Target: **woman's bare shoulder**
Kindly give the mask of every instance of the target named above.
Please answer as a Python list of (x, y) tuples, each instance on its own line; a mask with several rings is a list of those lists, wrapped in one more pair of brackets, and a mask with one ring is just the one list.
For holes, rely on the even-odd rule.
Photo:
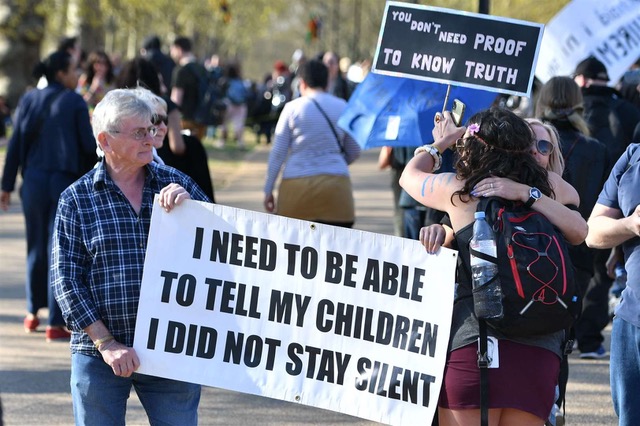
[(579, 206), (580, 201), (579, 196), (576, 189), (568, 182), (564, 180), (561, 176), (554, 172), (549, 172), (549, 181), (554, 192), (556, 200), (566, 205), (570, 204), (574, 205)]

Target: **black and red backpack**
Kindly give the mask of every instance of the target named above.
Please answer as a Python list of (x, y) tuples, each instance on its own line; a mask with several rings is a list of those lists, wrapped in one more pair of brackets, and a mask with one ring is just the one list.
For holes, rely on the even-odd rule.
[(582, 298), (574, 278), (574, 268), (569, 258), (566, 241), (560, 231), (541, 213), (526, 207), (521, 203), (494, 197), (482, 199), (478, 205), (477, 211), (484, 211), (486, 219), (496, 234), (498, 272), (503, 295), (503, 307), (504, 315), (500, 320), (486, 319), (487, 324), (507, 336), (529, 336), (540, 335), (568, 329), (579, 316), (582, 306)]

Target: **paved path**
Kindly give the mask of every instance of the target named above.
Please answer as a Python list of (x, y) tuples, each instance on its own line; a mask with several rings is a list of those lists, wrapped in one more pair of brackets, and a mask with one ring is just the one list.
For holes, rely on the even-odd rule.
[[(0, 393), (4, 409), (4, 421), (7, 426), (22, 425), (73, 425), (71, 398), (69, 391), (69, 352), (67, 343), (46, 343), (43, 332), (28, 334), (23, 332), (25, 251), (23, 219), (18, 198), (14, 193), (13, 205), (8, 213), (0, 213)], [(324, 410), (212, 388), (204, 388), (200, 408), (200, 425), (329, 425), (333, 424), (370, 425), (374, 423)], [(571, 376), (568, 393), (567, 420), (569, 425), (613, 425), (617, 423), (610, 402), (608, 379), (608, 360), (596, 361), (583, 361), (573, 354), (571, 358)], [(357, 219), (355, 228), (378, 233), (393, 234), (391, 202), (388, 173), (378, 171), (376, 165), (377, 151), (367, 151), (351, 168), (356, 197)], [(262, 211), (262, 188), (268, 152), (265, 148), (259, 148), (248, 156), (245, 162), (230, 180), (230, 184), (225, 188), (216, 188), (216, 197), (219, 203), (245, 209)], [(149, 424), (142, 408), (133, 392), (127, 415), (127, 425), (144, 425)]]

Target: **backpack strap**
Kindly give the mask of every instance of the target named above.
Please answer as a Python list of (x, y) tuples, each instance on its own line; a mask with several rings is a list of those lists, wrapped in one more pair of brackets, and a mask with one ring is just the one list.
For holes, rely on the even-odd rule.
[(489, 398), (488, 367), (490, 363), (488, 356), (487, 339), (488, 341), (486, 320), (479, 319), (479, 346), (477, 363), (480, 370), (480, 399), (481, 421), (481, 426), (488, 426), (488, 412)]
[[(494, 257), (478, 251), (470, 247), (469, 248), (469, 253), (475, 257), (479, 258), (491, 263), (495, 264), (499, 263), (497, 257)], [(493, 281), (493, 278), (492, 280), (489, 281)]]
[[(489, 386), (488, 369), (490, 362), (488, 354), (488, 342), (487, 325), (485, 319), (478, 319), (479, 329), (479, 344), (477, 364), (480, 371), (480, 398), (481, 426), (488, 426), (489, 422)], [(484, 211), (488, 222), (493, 228), (492, 222), (494, 218), (491, 215), (491, 202), (498, 199), (494, 197), (489, 198), (482, 198), (478, 204), (476, 211)], [(469, 247), (469, 251), (471, 255), (492, 263), (497, 264), (497, 258), (475, 250)], [(498, 279), (498, 275), (496, 275), (486, 284)]]

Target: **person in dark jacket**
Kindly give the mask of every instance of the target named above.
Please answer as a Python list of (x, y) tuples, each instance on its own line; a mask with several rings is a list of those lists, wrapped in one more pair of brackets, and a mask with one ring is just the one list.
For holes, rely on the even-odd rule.
[[(581, 198), (578, 210), (583, 218), (587, 220), (597, 200), (598, 195), (607, 178), (610, 167), (610, 159), (606, 146), (597, 140), (588, 136), (590, 131), (582, 115), (582, 95), (578, 86), (570, 77), (553, 77), (541, 88), (536, 107), (536, 116), (555, 127), (557, 132), (564, 162), (563, 178), (575, 188)], [(583, 356), (589, 354), (594, 358), (604, 356), (604, 351), (600, 356), (602, 341), (601, 330), (609, 320), (601, 317), (599, 300), (593, 300), (593, 295), (587, 294), (594, 272), (594, 261), (597, 250), (588, 247), (583, 243), (576, 246), (569, 246), (569, 255), (575, 270), (575, 279), (585, 296), (582, 315), (574, 326), (579, 348)], [(559, 379), (559, 396), (556, 404), (561, 408), (564, 402), (569, 373), (568, 361), (566, 355), (562, 361)]]
[[(605, 145), (610, 157), (609, 170), (622, 154), (633, 139), (633, 132), (640, 120), (640, 110), (624, 99), (618, 91), (606, 85), (610, 79), (605, 65), (595, 57), (589, 57), (578, 64), (574, 73), (574, 81), (580, 86), (584, 101), (584, 116), (592, 136)], [(586, 292), (582, 319), (576, 329), (582, 358), (601, 358), (607, 355), (602, 344), (603, 338), (601, 331), (609, 323), (608, 306), (608, 292), (612, 282), (607, 270), (606, 264), (611, 250), (595, 250), (594, 255), (594, 275)], [(587, 325), (587, 318), (591, 318), (589, 330), (581, 329)], [(591, 195), (597, 196), (598, 192)]]
[(162, 52), (160, 40), (155, 34), (146, 38), (140, 51), (142, 57), (150, 61), (154, 66), (162, 78), (161, 91), (162, 94), (167, 94), (171, 91), (172, 75), (175, 65), (175, 64), (169, 56)]
[(584, 116), (593, 137), (606, 145), (612, 161), (617, 160), (632, 140), (633, 133), (636, 126), (640, 121), (640, 109), (625, 99), (619, 91), (607, 85), (610, 79), (605, 65), (595, 57), (589, 57), (578, 64), (574, 73), (574, 80), (580, 87), (584, 101)]
[(339, 66), (339, 56), (334, 52), (328, 51), (323, 56), (322, 61), (327, 67), (329, 71), (329, 80), (327, 88), (327, 92), (348, 101), (352, 93), (352, 89), (347, 81), (343, 76)]
[(0, 209), (7, 211), (10, 204), (11, 193), (15, 188), (17, 175), (20, 168), (23, 181), (20, 192), (25, 220), (27, 243), (27, 275), (26, 280), (27, 314), (24, 320), (25, 332), (35, 331), (39, 324), (38, 311), (48, 306), (49, 318), (46, 334), (47, 340), (70, 338), (60, 310), (53, 296), (49, 283), (49, 265), (50, 243), (58, 200), (62, 191), (92, 167), (96, 161), (96, 144), (92, 132), (87, 105), (81, 96), (75, 92), (78, 80), (74, 63), (67, 52), (57, 51), (35, 67), (34, 74), (35, 79), (44, 76), (48, 82), (47, 88), (28, 91), (19, 102), (15, 117), (14, 131), (9, 142), (3, 174), (0, 196)]

